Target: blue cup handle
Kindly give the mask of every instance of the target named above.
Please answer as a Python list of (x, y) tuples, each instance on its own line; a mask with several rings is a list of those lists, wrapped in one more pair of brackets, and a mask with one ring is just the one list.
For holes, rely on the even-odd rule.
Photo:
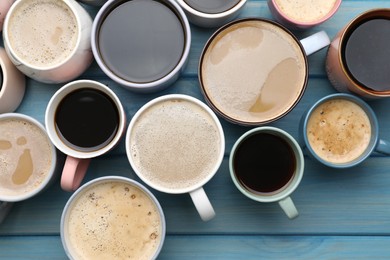
[(390, 155), (390, 142), (385, 140), (379, 139), (377, 144), (375, 148), (375, 151), (386, 155)]

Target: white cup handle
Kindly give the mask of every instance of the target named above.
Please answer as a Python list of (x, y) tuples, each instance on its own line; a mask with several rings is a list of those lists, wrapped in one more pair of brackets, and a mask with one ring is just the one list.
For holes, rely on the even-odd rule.
[(9, 212), (13, 204), (14, 203), (0, 201), (0, 225), (5, 218)]
[(325, 31), (321, 31), (316, 33), (301, 40), (300, 41), (304, 48), (306, 53), (306, 55), (310, 55), (329, 45), (330, 43), (330, 39), (326, 32)]
[(203, 188), (202, 187), (200, 188), (195, 190), (189, 193), (195, 206), (200, 216), (203, 221), (208, 221), (215, 217), (215, 212)]
[(292, 219), (296, 218), (299, 214), (293, 202), (290, 197), (288, 197), (283, 199), (278, 202), (281, 207), (286, 214), (290, 219)]

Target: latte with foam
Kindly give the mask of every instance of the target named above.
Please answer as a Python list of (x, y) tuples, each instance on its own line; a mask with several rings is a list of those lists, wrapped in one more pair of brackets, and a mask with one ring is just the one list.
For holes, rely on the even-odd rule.
[(296, 104), (303, 94), (306, 84), (307, 75), (306, 58), (297, 40), (284, 29), (269, 21), (253, 19), (248, 19), (235, 22), (223, 28), (211, 38), (202, 55), (199, 74), (201, 85), (206, 98), (216, 111), (229, 120), (234, 122), (253, 125), (262, 124), (272, 121), (289, 112)]
[(75, 15), (67, 4), (62, 1), (54, 0), (33, 0), (26, 1), (18, 5), (9, 19), (8, 28), (8, 36), (11, 48), (17, 57), (32, 66), (44, 68), (55, 66), (60, 64), (69, 58), (75, 50), (78, 38), (78, 24)]
[(366, 150), (369, 145), (371, 137), (371, 125), (370, 120), (364, 110), (358, 105), (352, 101), (341, 99), (333, 99), (325, 102), (319, 105), (311, 114), (307, 124), (307, 135), (310, 146), (319, 157), (326, 161), (338, 164), (350, 162), (360, 157)]
[(97, 260), (118, 259), (152, 259), (158, 251), (164, 236), (163, 231), (162, 216), (158, 207), (147, 193), (135, 185), (122, 181), (112, 180), (98, 182), (81, 191), (70, 204), (65, 218), (63, 234), (63, 238), (65, 238), (67, 251), (76, 259), (93, 259)]
[(145, 179), (154, 186), (172, 191), (194, 187), (210, 176), (214, 172), (221, 154), (221, 143), (223, 139), (214, 118), (204, 108), (189, 100), (173, 98), (160, 101), (150, 106), (139, 114), (131, 130), (128, 146), (129, 148), (128, 155), (131, 159), (133, 168)]
[(16, 196), (20, 197), (33, 192), (37, 189), (41, 189), (42, 184), (49, 176), (52, 170), (53, 148), (47, 135), (43, 130), (31, 122), (17, 118), (4, 118), (0, 120), (0, 195), (8, 197)]

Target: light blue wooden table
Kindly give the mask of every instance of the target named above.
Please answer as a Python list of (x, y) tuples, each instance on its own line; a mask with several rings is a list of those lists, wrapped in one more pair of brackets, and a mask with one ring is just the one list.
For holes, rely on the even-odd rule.
[[(358, 167), (347, 170), (334, 170), (325, 167), (307, 157), (303, 181), (292, 197), (300, 213), (297, 219), (289, 220), (277, 204), (259, 204), (244, 197), (234, 186), (229, 176), (228, 159), (233, 144), (239, 136), (249, 129), (221, 120), (226, 134), (226, 150), (224, 160), (217, 174), (204, 188), (216, 210), (217, 217), (208, 223), (201, 221), (188, 195), (168, 195), (152, 190), (161, 203), (166, 216), (167, 226), (167, 236), (159, 259), (382, 259), (390, 259), (390, 158), (376, 154)], [(15, 204), (10, 214), (0, 226), (0, 259), (66, 259), (59, 236), (60, 217), (64, 206), (71, 194), (61, 190), (58, 181), (49, 189), (33, 199)], [(198, 59), (204, 44), (214, 30), (192, 27), (193, 37), (189, 63), (182, 77), (172, 86), (165, 91), (153, 94), (135, 94), (119, 86), (105, 76), (95, 63), (80, 78), (98, 80), (110, 86), (119, 96), (124, 105), (129, 120), (145, 102), (161, 95), (171, 93), (185, 93), (203, 100), (199, 87), (197, 73)], [(324, 69), (326, 49), (309, 57), (310, 76), (307, 90), (298, 106), (284, 118), (272, 124), (298, 137), (298, 122), (304, 110), (322, 96), (336, 92), (327, 79)], [(332, 37), (349, 21), (361, 12), (378, 7), (390, 7), (390, 1), (367, 1), (345, 0), (334, 17), (322, 25), (304, 32), (294, 32), (300, 38), (324, 29)], [(92, 162), (85, 181), (104, 175), (119, 175), (137, 179), (126, 158), (123, 139), (114, 151)], [(61, 85), (46, 85), (28, 79), (27, 93), (17, 112), (31, 115), (43, 123), (45, 109), (50, 97)], [(379, 118), (381, 138), (390, 140), (390, 100), (377, 100), (369, 102)], [(248, 1), (240, 17), (263, 17), (272, 19), (265, 1)], [(87, 8), (94, 15), (98, 9)]]

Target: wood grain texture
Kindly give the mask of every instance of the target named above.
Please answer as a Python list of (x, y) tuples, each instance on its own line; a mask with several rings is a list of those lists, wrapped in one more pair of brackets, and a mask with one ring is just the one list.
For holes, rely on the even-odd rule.
[[(234, 186), (229, 176), (228, 160), (233, 143), (250, 128), (231, 124), (221, 119), (226, 137), (226, 147), (224, 160), (216, 176), (204, 187), (216, 211), (216, 218), (206, 223), (201, 221), (188, 194), (176, 195), (165, 194), (152, 190), (162, 205), (167, 221), (167, 236), (160, 259), (372, 259), (390, 259), (390, 157), (374, 153), (367, 161), (357, 167), (346, 170), (336, 170), (328, 168), (305, 156), (305, 173), (301, 184), (292, 197), (301, 216), (294, 220), (289, 220), (276, 203), (262, 204), (247, 199)], [(15, 204), (10, 214), (0, 226), (0, 259), (66, 259), (61, 243), (59, 234), (61, 211), (71, 194), (61, 190), (58, 180), (54, 185), (39, 195), (29, 200)], [(98, 80), (113, 89), (122, 101), (129, 121), (138, 109), (148, 101), (158, 96), (171, 93), (184, 93), (205, 101), (200, 91), (197, 75), (198, 61), (204, 45), (215, 29), (206, 29), (192, 26), (192, 41), (190, 59), (182, 77), (168, 89), (154, 94), (135, 94), (113, 82), (103, 74), (95, 62), (80, 78)], [(299, 140), (299, 122), (305, 110), (321, 97), (336, 92), (328, 81), (324, 68), (326, 48), (308, 57), (310, 75), (306, 92), (296, 108), (285, 117), (271, 124), (285, 130)], [(325, 30), (331, 38), (356, 15), (371, 8), (390, 7), (390, 1), (366, 1), (344, 0), (336, 15), (323, 24), (309, 30), (293, 32), (300, 39), (320, 30)], [(138, 179), (127, 160), (123, 139), (113, 151), (93, 160), (84, 182), (100, 176), (117, 175)], [(47, 85), (29, 79), (25, 98), (17, 111), (32, 116), (43, 123), (46, 106), (52, 95), (62, 85)], [(390, 140), (390, 100), (367, 101), (378, 116), (381, 138)], [(240, 17), (260, 17), (272, 19), (265, 0), (252, 0), (247, 3)], [(98, 9), (85, 6), (92, 16)]]

